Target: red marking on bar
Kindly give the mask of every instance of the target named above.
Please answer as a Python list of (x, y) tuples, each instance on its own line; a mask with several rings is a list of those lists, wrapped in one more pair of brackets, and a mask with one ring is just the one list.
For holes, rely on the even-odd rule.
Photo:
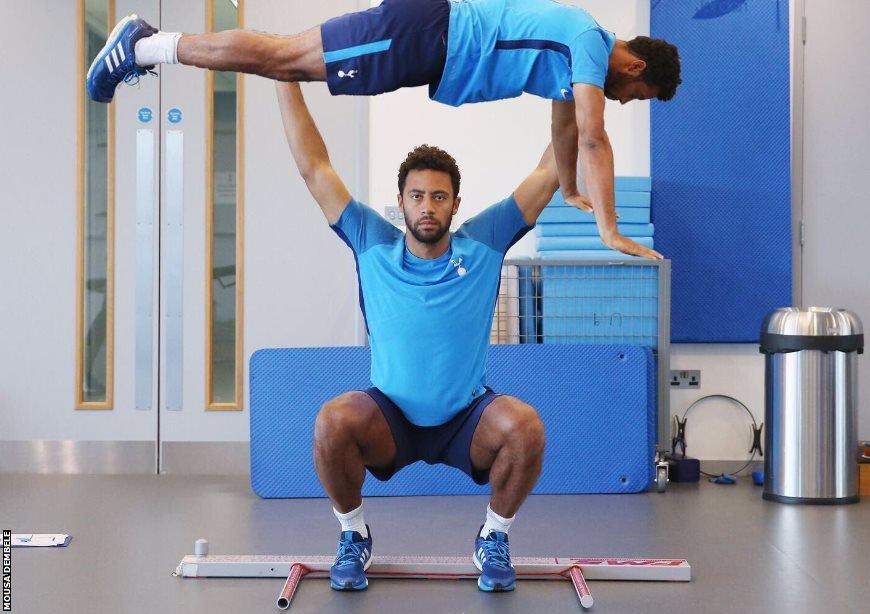
[(586, 565), (631, 566), (660, 566), (664, 567), (671, 566), (680, 566), (686, 563), (686, 560), (676, 559), (601, 559), (578, 558), (570, 560), (576, 564), (582, 566)]

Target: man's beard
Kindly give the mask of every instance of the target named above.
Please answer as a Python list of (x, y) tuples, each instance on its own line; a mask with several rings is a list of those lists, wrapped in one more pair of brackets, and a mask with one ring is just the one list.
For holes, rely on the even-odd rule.
[(622, 85), (628, 80), (622, 76), (617, 74), (616, 71), (608, 71), (605, 79), (604, 88), (604, 93), (607, 98), (613, 100), (617, 99), (614, 88)]
[[(426, 244), (437, 244), (449, 230), (450, 224), (450, 220), (446, 225), (442, 225), (436, 218), (421, 218), (415, 225), (410, 224), (406, 215), (405, 217), (406, 226), (417, 241)], [(430, 229), (422, 230), (418, 227), (423, 220), (432, 220), (437, 226)]]

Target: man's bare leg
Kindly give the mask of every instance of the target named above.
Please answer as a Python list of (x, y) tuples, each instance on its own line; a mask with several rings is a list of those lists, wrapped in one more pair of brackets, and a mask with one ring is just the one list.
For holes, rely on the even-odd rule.
[(471, 445), (471, 458), (473, 469), (480, 471), (489, 470), (491, 489), (490, 508), (497, 514), (505, 518), (513, 517), (535, 484), (541, 471), (545, 438), (543, 424), (534, 408), (514, 397), (502, 395), (492, 401), (484, 411), (473, 437)]
[(470, 454), (473, 468), (478, 471), (488, 470), (492, 492), (483, 527), (475, 541), (473, 560), (481, 573), (477, 583), (480, 589), (486, 592), (515, 590), (516, 573), (510, 561), (507, 534), (516, 513), (536, 482), (541, 470), (544, 445), (544, 427), (535, 409), (515, 397), (501, 396), (493, 400), (484, 410), (472, 439)]
[(316, 418), (314, 440), (314, 459), (318, 476), (337, 512), (346, 513), (359, 507), (362, 501), (361, 490), (365, 476), (366, 466), (379, 467), (391, 467), (395, 460), (396, 448), (389, 426), (375, 401), (364, 392), (354, 391), (335, 398), (325, 403)]
[(177, 56), (179, 63), (213, 70), (239, 72), (253, 74), (280, 81), (324, 81), (326, 77), (320, 26), (296, 35), (280, 36), (246, 30), (231, 30), (213, 33), (197, 34), (183, 34), (178, 41)]

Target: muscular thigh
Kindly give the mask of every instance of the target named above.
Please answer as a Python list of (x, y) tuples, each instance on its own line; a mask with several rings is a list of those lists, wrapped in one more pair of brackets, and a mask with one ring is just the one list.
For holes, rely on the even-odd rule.
[(540, 421), (536, 410), (531, 406), (517, 398), (509, 395), (501, 395), (490, 403), (484, 411), (479, 422), (472, 439), (470, 454), (473, 468), (482, 471), (487, 470), (491, 467), (499, 451), (513, 434), (524, 428), (531, 422)]
[(365, 464), (374, 467), (382, 467), (391, 465), (395, 459), (396, 448), (390, 428), (376, 402), (367, 393), (360, 391), (350, 391), (327, 402), (322, 409), (317, 421), (315, 437), (336, 441), (351, 441), (359, 447)]

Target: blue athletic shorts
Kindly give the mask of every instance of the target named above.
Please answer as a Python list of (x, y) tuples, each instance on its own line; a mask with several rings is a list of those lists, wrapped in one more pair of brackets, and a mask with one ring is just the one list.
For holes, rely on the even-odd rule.
[(384, 468), (366, 467), (377, 480), (386, 481), (402, 468), (417, 461), (422, 460), (429, 464), (445, 464), (463, 471), (478, 484), (486, 484), (489, 480), (489, 471), (475, 471), (472, 467), (470, 453), (472, 438), (482, 415), (487, 406), (499, 395), (488, 388), (466, 408), (445, 424), (432, 427), (423, 427), (415, 425), (407, 420), (401, 410), (385, 395), (377, 387), (370, 387), (364, 391), (377, 403), (391, 430), (396, 448), (396, 458), (392, 467)]
[(450, 8), (448, 0), (386, 0), (376, 7), (365, 11), (349, 13), (329, 20), (322, 24), (321, 33), (328, 88), (333, 95), (375, 95), (406, 87), (414, 87), (429, 84), (431, 94), (438, 88), (445, 62)]

